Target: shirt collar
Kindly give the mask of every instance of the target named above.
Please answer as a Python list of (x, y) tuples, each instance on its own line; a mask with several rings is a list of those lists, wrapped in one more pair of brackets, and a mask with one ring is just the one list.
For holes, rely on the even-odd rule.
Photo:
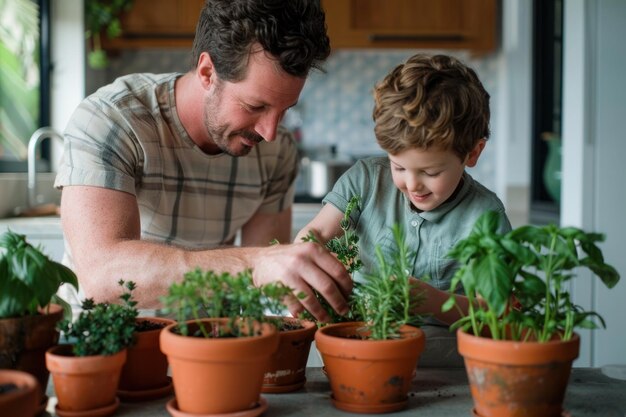
[(403, 197), (405, 202), (405, 209), (410, 211), (414, 215), (419, 216), (425, 220), (431, 222), (437, 222), (457, 205), (461, 201), (465, 198), (469, 191), (473, 182), (472, 177), (466, 172), (464, 172), (461, 181), (461, 185), (446, 202), (433, 210), (418, 212), (413, 209), (408, 198), (403, 193)]

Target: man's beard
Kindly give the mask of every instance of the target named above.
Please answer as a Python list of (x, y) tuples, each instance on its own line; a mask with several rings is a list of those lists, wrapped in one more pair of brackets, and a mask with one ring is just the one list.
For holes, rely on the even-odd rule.
[(237, 140), (237, 135), (258, 144), (265, 139), (261, 136), (248, 130), (239, 130), (227, 134), (228, 126), (217, 124), (210, 120), (211, 115), (217, 114), (217, 108), (220, 102), (219, 95), (212, 100), (207, 99), (205, 102), (204, 123), (208, 136), (221, 151), (231, 156), (237, 157), (246, 155), (251, 151), (252, 147), (246, 146), (242, 146), (241, 151), (236, 151), (229, 146)]
[(223, 125), (214, 126), (209, 122), (207, 117), (205, 121), (205, 125), (210, 138), (221, 151), (231, 156), (237, 157), (247, 155), (252, 149), (252, 147), (242, 146), (241, 150), (235, 151), (230, 145), (239, 140), (236, 138), (240, 136), (258, 144), (263, 141), (263, 137), (255, 133), (245, 130), (241, 130), (226, 134), (227, 127)]

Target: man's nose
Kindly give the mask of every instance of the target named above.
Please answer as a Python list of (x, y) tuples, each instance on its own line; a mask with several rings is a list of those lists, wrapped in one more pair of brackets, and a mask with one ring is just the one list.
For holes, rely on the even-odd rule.
[(262, 136), (265, 141), (270, 142), (274, 141), (276, 137), (277, 127), (281, 119), (280, 115), (266, 114), (261, 117), (257, 122), (255, 126), (255, 130), (258, 134)]

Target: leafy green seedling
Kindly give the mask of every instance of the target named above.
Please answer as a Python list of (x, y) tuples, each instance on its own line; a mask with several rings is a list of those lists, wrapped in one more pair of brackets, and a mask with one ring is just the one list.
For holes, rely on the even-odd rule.
[(73, 344), (72, 350), (75, 356), (113, 355), (130, 346), (133, 342), (133, 336), (135, 329), (135, 319), (138, 314), (136, 307), (136, 302), (131, 295), (135, 288), (135, 283), (130, 281), (121, 280), (117, 282), (124, 291), (120, 296), (121, 304), (100, 303), (96, 304), (92, 298), (85, 299), (82, 304), (82, 310), (77, 319), (73, 322), (69, 320), (63, 320), (57, 326), (65, 335), (68, 340)]
[(71, 308), (66, 302), (55, 294), (61, 285), (67, 283), (78, 289), (77, 277), (72, 270), (61, 264), (52, 260), (42, 252), (41, 247), (35, 247), (28, 243), (25, 236), (9, 231), (0, 236), (0, 278), (0, 318), (18, 317), (38, 314), (39, 309), (54, 303), (63, 305), (67, 317), (71, 316)]
[[(290, 288), (279, 282), (271, 283), (261, 286), (254, 286), (251, 270), (246, 270), (235, 275), (224, 272), (220, 274), (210, 271), (203, 272), (199, 269), (186, 273), (182, 282), (172, 284), (167, 295), (161, 298), (165, 308), (165, 312), (172, 313), (176, 316), (181, 335), (189, 336), (189, 329), (186, 320), (194, 320), (198, 328), (198, 334), (193, 335), (207, 338), (229, 336), (239, 337), (255, 335), (254, 323), (268, 322), (267, 311), (278, 314), (284, 310), (283, 298), (293, 293)], [(201, 320), (206, 317), (215, 318), (228, 318), (228, 323), (225, 329), (215, 326), (209, 326)]]
[[(557, 337), (567, 341), (572, 337), (574, 328), (595, 328), (594, 316), (604, 327), (604, 321), (596, 312), (583, 310), (580, 306), (574, 304), (566, 284), (575, 277), (573, 270), (586, 268), (599, 277), (608, 288), (614, 287), (621, 278), (615, 268), (605, 262), (601, 251), (596, 243), (604, 240), (604, 234), (588, 233), (574, 227), (543, 226), (525, 225), (502, 235), (497, 232), (499, 218), (497, 213), (490, 211), (483, 214), (477, 221), (468, 237), (458, 242), (448, 256), (458, 261), (460, 266), (452, 280), (450, 291), (454, 292), (461, 285), (470, 302), (468, 314), (453, 325), (452, 329), (460, 327), (477, 335), (483, 334), (483, 329), (487, 328), (493, 339), (534, 340), (545, 342)], [(456, 306), (452, 296), (442, 307), (446, 311)]]

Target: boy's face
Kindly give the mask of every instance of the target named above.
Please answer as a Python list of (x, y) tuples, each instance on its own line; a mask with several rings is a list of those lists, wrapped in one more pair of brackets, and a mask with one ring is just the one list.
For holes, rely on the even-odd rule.
[(466, 166), (471, 167), (475, 165), (486, 142), (482, 139), (463, 161), (454, 153), (450, 150), (441, 150), (436, 148), (428, 149), (409, 149), (395, 155), (389, 154), (392, 175), (395, 186), (405, 195), (416, 209), (423, 211), (429, 211), (435, 209), (448, 200), (455, 190), (462, 176)]

